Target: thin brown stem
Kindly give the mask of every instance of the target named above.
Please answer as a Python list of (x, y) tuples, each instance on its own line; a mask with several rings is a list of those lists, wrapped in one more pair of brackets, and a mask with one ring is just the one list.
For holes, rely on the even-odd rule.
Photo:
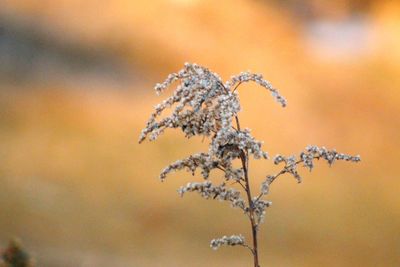
[(224, 172), (226, 172), (226, 169), (222, 168), (224, 167), (216, 166), (216, 168)]
[(236, 114), (235, 119), (237, 127), (237, 130), (240, 131), (240, 125), (239, 120), (237, 115)]
[[(254, 267), (260, 267), (259, 263), (258, 254), (257, 230), (257, 225), (255, 220), (254, 209), (251, 192), (248, 173), (248, 153), (243, 151), (241, 151), (241, 161), (244, 174), (244, 179), (245, 185), (243, 186), (247, 196), (248, 200), (249, 211), (248, 216), (250, 221), (252, 234), (253, 244), (253, 248), (248, 247), (252, 251), (254, 262)], [(235, 119), (237, 131), (241, 131), (239, 119), (237, 115), (235, 115)], [(234, 88), (233, 93), (241, 83), (241, 82)]]
[[(286, 166), (284, 169), (283, 169), (278, 173), (272, 177), (270, 182), (269, 185), (272, 184), (273, 181), (278, 177), (283, 174), (287, 172)], [(259, 201), (264, 194), (261, 191), (260, 193), (257, 197), (255, 201), (255, 202)]]
[(236, 183), (238, 183), (245, 191), (246, 189), (246, 187), (238, 180), (237, 180), (233, 182), (232, 185)]
[(252, 236), (253, 242), (253, 249), (254, 267), (260, 267), (258, 257), (258, 253), (257, 232), (257, 226), (255, 221), (254, 210), (252, 199), (250, 186), (248, 174), (248, 158), (246, 154), (242, 151), (241, 156), (242, 167), (243, 167), (245, 179), (245, 190), (247, 195), (249, 208), (249, 217), (251, 225)]
[(241, 246), (242, 246), (249, 249), (254, 256), (254, 252), (252, 248), (246, 244), (242, 244)]
[[(270, 186), (279, 176), (288, 172), (288, 166), (285, 166), (282, 170), (273, 176), (272, 177), (270, 182), (269, 183)], [(260, 193), (257, 197), (255, 201), (256, 202), (264, 195), (261, 191)], [(294, 165), (297, 165), (305, 161), (302, 160), (302, 159), (295, 162)], [(313, 159), (315, 159), (319, 160), (321, 158), (318, 156), (314, 156)]]
[(242, 84), (242, 81), (238, 83), (235, 87), (232, 92), (235, 92), (238, 87)]

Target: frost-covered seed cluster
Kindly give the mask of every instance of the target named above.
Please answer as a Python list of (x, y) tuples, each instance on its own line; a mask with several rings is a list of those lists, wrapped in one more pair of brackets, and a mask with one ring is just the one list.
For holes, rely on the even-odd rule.
[(264, 220), (266, 212), (266, 208), (270, 207), (272, 204), (272, 202), (261, 199), (255, 198), (253, 200), (253, 204), (254, 212), (256, 219), (256, 225), (259, 226)]
[(361, 160), (359, 155), (355, 156), (348, 155), (341, 153), (336, 152), (336, 150), (329, 150), (324, 147), (312, 146), (307, 146), (305, 151), (300, 154), (300, 157), (305, 167), (307, 167), (311, 170), (314, 168), (313, 159), (319, 159), (321, 158), (325, 160), (331, 165), (333, 164), (335, 160), (342, 160), (354, 162), (358, 162)]
[(245, 243), (245, 238), (241, 235), (232, 235), (230, 236), (224, 236), (221, 238), (211, 240), (210, 245), (211, 248), (215, 250), (216, 250), (223, 245), (232, 246), (240, 245), (244, 245)]
[(265, 195), (269, 193), (269, 188), (270, 184), (274, 181), (275, 177), (276, 176), (271, 175), (267, 175), (265, 180), (262, 182), (260, 190), (262, 195)]
[[(301, 177), (297, 170), (297, 165), (302, 164), (311, 171), (314, 166), (314, 160), (322, 159), (327, 161), (330, 166), (337, 160), (341, 160), (355, 162), (359, 162), (361, 159), (359, 155), (355, 156), (348, 155), (341, 153), (337, 153), (335, 149), (329, 150), (324, 147), (319, 147), (314, 145), (312, 146), (307, 146), (305, 150), (297, 157), (293, 155), (288, 157), (280, 155), (276, 155), (274, 158), (274, 164), (279, 165), (282, 161), (285, 164), (284, 169), (277, 175), (280, 175), (284, 173), (288, 173), (294, 176), (299, 183), (302, 181)], [(268, 193), (269, 183), (270, 185), (277, 176), (268, 175), (266, 179), (262, 184), (261, 191)]]
[[(286, 102), (276, 89), (273, 88), (269, 82), (263, 79), (261, 75), (244, 72), (234, 77), (224, 85), (218, 74), (212, 72), (208, 69), (195, 64), (185, 63), (184, 68), (177, 73), (170, 74), (164, 82), (155, 86), (156, 93), (161, 93), (174, 82), (179, 80), (180, 82), (172, 95), (161, 103), (155, 106), (155, 110), (148, 121), (139, 138), (140, 143), (148, 136), (150, 140), (154, 140), (167, 128), (180, 128), (188, 138), (197, 135), (209, 136), (218, 133), (222, 129), (226, 130), (232, 127), (232, 119), (240, 110), (240, 105), (237, 92), (230, 90), (233, 85), (244, 82), (253, 81), (268, 89), (276, 100), (284, 106)], [(156, 120), (166, 108), (173, 108), (172, 114), (158, 121)]]
[[(255, 139), (248, 128), (240, 129), (238, 114), (241, 109), (237, 90), (238, 86), (243, 83), (252, 81), (267, 89), (282, 107), (286, 107), (286, 101), (271, 84), (260, 75), (248, 72), (242, 72), (224, 83), (218, 75), (203, 67), (196, 64), (186, 63), (183, 69), (176, 73), (170, 74), (164, 82), (156, 85), (155, 89), (158, 94), (163, 92), (175, 82), (179, 82), (172, 95), (156, 106), (139, 138), (139, 144), (146, 139), (154, 140), (168, 128), (180, 129), (186, 137), (200, 136), (209, 141), (208, 151), (191, 155), (186, 158), (174, 162), (161, 171), (160, 178), (163, 182), (171, 172), (185, 170), (196, 176), (198, 169), (205, 182), (192, 182), (181, 187), (178, 191), (181, 196), (188, 192), (196, 192), (206, 199), (216, 199), (230, 202), (232, 207), (238, 207), (248, 216), (251, 222), (254, 242), (260, 225), (264, 220), (267, 208), (271, 206), (271, 202), (262, 198), (269, 193), (271, 184), (281, 175), (288, 174), (294, 176), (297, 181), (301, 183), (301, 177), (298, 172), (297, 166), (301, 164), (311, 171), (314, 166), (314, 160), (324, 159), (331, 165), (337, 160), (356, 162), (360, 161), (360, 157), (343, 154), (323, 147), (309, 146), (297, 156), (293, 155), (286, 157), (279, 154), (273, 158), (274, 164), (279, 165), (283, 162), (283, 168), (276, 174), (267, 176), (261, 184), (259, 195), (255, 197), (251, 196), (248, 172), (248, 162), (251, 156), (255, 159), (268, 159), (268, 153), (262, 150), (262, 142)], [(241, 245), (250, 249), (256, 260), (257, 256), (257, 246), (252, 248), (246, 244), (242, 235), (233, 235), (211, 240), (211, 247), (216, 250), (222, 245), (236, 246)], [(214, 185), (209, 179), (211, 171), (216, 169), (224, 173), (224, 181), (218, 185)], [(162, 113), (169, 107), (172, 111), (169, 116), (162, 117)], [(241, 163), (242, 167), (234, 167), (236, 162)], [(240, 193), (245, 193), (247, 197), (243, 198)], [(231, 187), (237, 185), (241, 190)]]
[(261, 158), (268, 159), (268, 153), (261, 150), (262, 142), (255, 140), (251, 135), (249, 129), (239, 130), (229, 128), (224, 131), (219, 131), (213, 139), (210, 146), (209, 153), (214, 155), (218, 155), (218, 157), (225, 161), (230, 161), (240, 157), (240, 153), (243, 151), (246, 151), (255, 157), (256, 160)]
[(187, 158), (180, 160), (178, 160), (168, 166), (161, 172), (160, 177), (161, 180), (164, 181), (167, 175), (172, 172), (184, 169), (190, 172), (194, 175), (196, 170), (200, 167), (203, 178), (207, 179), (211, 170), (220, 166), (218, 161), (213, 160), (211, 156), (207, 153), (198, 153), (192, 155)]
[(235, 86), (244, 82), (247, 82), (252, 81), (269, 90), (272, 94), (272, 95), (276, 100), (279, 103), (284, 107), (287, 105), (286, 101), (278, 92), (272, 85), (269, 81), (265, 80), (261, 74), (256, 74), (248, 72), (242, 72), (238, 75), (234, 76), (232, 76), (230, 80), (225, 83), (225, 87), (229, 89), (233, 88)]
[(244, 211), (246, 207), (245, 202), (240, 196), (240, 192), (232, 188), (226, 188), (225, 183), (221, 185), (217, 186), (212, 185), (211, 181), (206, 181), (204, 182), (189, 182), (186, 186), (182, 186), (178, 191), (182, 197), (186, 192), (198, 192), (203, 198), (210, 199), (217, 199), (223, 201), (227, 201), (231, 202), (232, 206), (240, 208)]

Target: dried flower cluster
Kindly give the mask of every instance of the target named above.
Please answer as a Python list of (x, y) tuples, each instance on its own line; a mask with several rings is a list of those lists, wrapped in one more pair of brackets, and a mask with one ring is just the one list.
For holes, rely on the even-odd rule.
[[(263, 79), (261, 75), (245, 72), (233, 77), (228, 81), (224, 85), (220, 77), (206, 68), (193, 64), (186, 63), (183, 69), (176, 73), (170, 74), (164, 83), (155, 85), (156, 92), (161, 93), (175, 81), (179, 80), (180, 82), (172, 96), (171, 96), (155, 107), (155, 111), (151, 116), (147, 123), (146, 127), (140, 135), (139, 142), (142, 142), (148, 135), (150, 140), (154, 140), (167, 128), (180, 128), (188, 138), (196, 135), (209, 136), (212, 134), (218, 134), (221, 142), (227, 137), (226, 130), (233, 128), (232, 123), (232, 119), (240, 110), (240, 104), (236, 90), (237, 86), (244, 82), (254, 81), (269, 90), (273, 96), (282, 106), (286, 105), (285, 99), (273, 88), (269, 82)], [(175, 106), (171, 115), (159, 121), (156, 120), (164, 110)], [(244, 132), (236, 137), (245, 141), (249, 136)], [(236, 136), (229, 136), (233, 138)]]
[(224, 236), (222, 238), (214, 239), (211, 241), (210, 246), (212, 249), (217, 250), (220, 246), (224, 245), (233, 246), (239, 245), (243, 245), (245, 244), (245, 240), (243, 236), (241, 235), (231, 235), (230, 237)]
[(223, 201), (227, 201), (231, 202), (232, 207), (236, 207), (240, 208), (245, 211), (247, 211), (245, 201), (240, 197), (240, 193), (238, 190), (231, 188), (227, 188), (224, 183), (218, 186), (213, 186), (210, 181), (206, 181), (202, 183), (193, 182), (189, 183), (185, 186), (182, 186), (178, 191), (182, 197), (186, 192), (197, 192), (204, 198), (208, 199), (212, 198), (213, 199), (217, 199)]
[[(262, 150), (262, 142), (255, 139), (251, 134), (249, 129), (241, 129), (238, 116), (241, 109), (237, 90), (238, 86), (243, 83), (252, 81), (267, 89), (282, 107), (286, 107), (286, 101), (271, 84), (259, 74), (243, 72), (224, 83), (220, 77), (208, 69), (195, 64), (186, 63), (183, 69), (176, 73), (170, 74), (164, 82), (155, 86), (156, 93), (161, 93), (175, 82), (180, 81), (172, 95), (156, 106), (139, 138), (139, 144), (146, 139), (154, 140), (168, 128), (177, 128), (182, 130), (186, 137), (200, 136), (209, 139), (208, 151), (191, 155), (187, 158), (175, 162), (166, 167), (160, 174), (160, 178), (163, 182), (172, 171), (186, 170), (195, 175), (199, 169), (204, 182), (193, 182), (181, 187), (178, 191), (181, 196), (188, 192), (197, 192), (205, 199), (216, 199), (230, 202), (232, 206), (240, 208), (248, 217), (251, 223), (253, 246), (246, 245), (243, 236), (237, 235), (211, 240), (211, 248), (216, 249), (223, 245), (233, 246), (240, 245), (249, 248), (254, 257), (254, 266), (259, 267), (258, 257), (257, 236), (259, 225), (263, 222), (267, 208), (271, 205), (269, 201), (262, 199), (269, 191), (270, 186), (277, 177), (286, 173), (295, 177), (297, 181), (302, 182), (297, 167), (300, 163), (311, 171), (314, 166), (314, 160), (324, 159), (331, 165), (336, 160), (356, 162), (360, 161), (360, 156), (351, 156), (315, 146), (309, 146), (297, 156), (286, 157), (278, 154), (273, 160), (276, 165), (283, 163), (283, 169), (275, 175), (267, 175), (261, 186), (259, 194), (255, 197), (251, 194), (248, 173), (248, 164), (251, 155), (254, 159), (268, 159), (268, 153)], [(224, 172), (224, 181), (218, 185), (214, 185), (209, 179), (209, 174), (214, 168)], [(169, 116), (161, 117), (163, 111), (170, 107), (173, 111)], [(227, 187), (228, 181), (231, 185), (238, 185), (240, 190)], [(242, 164), (240, 168), (234, 167), (235, 160)]]

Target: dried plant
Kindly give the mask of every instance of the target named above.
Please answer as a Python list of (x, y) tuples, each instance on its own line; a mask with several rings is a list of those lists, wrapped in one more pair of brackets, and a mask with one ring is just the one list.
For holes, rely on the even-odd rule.
[(22, 246), (20, 241), (18, 239), (14, 239), (10, 241), (8, 246), (5, 250), (0, 253), (1, 256), (0, 261), (0, 267), (33, 267), (34, 265), (34, 261)]
[[(250, 157), (257, 159), (269, 159), (268, 154), (262, 150), (262, 142), (257, 140), (251, 135), (250, 130), (241, 128), (238, 115), (241, 109), (237, 90), (240, 85), (246, 82), (254, 82), (267, 89), (282, 107), (286, 107), (286, 101), (272, 85), (259, 74), (243, 72), (224, 83), (219, 76), (208, 69), (199, 65), (186, 63), (183, 69), (176, 73), (170, 74), (164, 82), (155, 86), (156, 93), (161, 93), (176, 81), (180, 82), (172, 95), (155, 107), (155, 111), (150, 117), (139, 138), (139, 144), (147, 138), (154, 140), (168, 128), (177, 128), (182, 130), (186, 137), (201, 136), (209, 140), (209, 151), (191, 155), (187, 158), (175, 162), (166, 167), (160, 174), (161, 181), (165, 180), (167, 175), (177, 170), (188, 170), (195, 176), (195, 171), (199, 169), (205, 182), (193, 182), (181, 187), (178, 191), (181, 196), (188, 192), (197, 192), (205, 199), (216, 199), (230, 202), (232, 207), (239, 208), (248, 218), (251, 224), (252, 244), (246, 244), (243, 235), (224, 236), (211, 241), (210, 247), (217, 250), (221, 245), (236, 246), (242, 246), (250, 250), (254, 259), (254, 267), (260, 267), (259, 262), (257, 236), (260, 225), (263, 221), (266, 209), (272, 203), (262, 198), (268, 194), (271, 184), (280, 176), (286, 174), (292, 175), (297, 181), (301, 183), (301, 178), (297, 170), (298, 165), (302, 165), (312, 171), (315, 160), (323, 159), (330, 165), (337, 160), (342, 160), (356, 162), (360, 161), (360, 157), (346, 155), (323, 147), (309, 146), (297, 156), (292, 155), (287, 157), (280, 155), (275, 156), (273, 160), (276, 165), (282, 164), (282, 170), (275, 174), (267, 175), (262, 183), (258, 194), (253, 194), (250, 189), (249, 164)], [(208, 179), (211, 170), (218, 170), (224, 173), (223, 181), (219, 184), (214, 184)], [(166, 108), (172, 108), (171, 115), (158, 119)], [(235, 167), (234, 161), (239, 161), (240, 168)]]

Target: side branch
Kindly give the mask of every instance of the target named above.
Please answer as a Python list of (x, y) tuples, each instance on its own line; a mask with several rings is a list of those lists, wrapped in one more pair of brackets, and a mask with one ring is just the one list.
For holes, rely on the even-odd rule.
[[(285, 165), (283, 169), (281, 171), (274, 175), (268, 175), (266, 180), (263, 182), (262, 187), (263, 188), (260, 193), (255, 200), (255, 202), (259, 201), (263, 195), (265, 195), (268, 193), (269, 187), (278, 177), (286, 173), (292, 173), (295, 166), (305, 161), (302, 159), (292, 163), (289, 165)], [(319, 156), (315, 156), (314, 159), (318, 159), (318, 161), (320, 157)], [(298, 175), (297, 172), (296, 170), (296, 175)]]

